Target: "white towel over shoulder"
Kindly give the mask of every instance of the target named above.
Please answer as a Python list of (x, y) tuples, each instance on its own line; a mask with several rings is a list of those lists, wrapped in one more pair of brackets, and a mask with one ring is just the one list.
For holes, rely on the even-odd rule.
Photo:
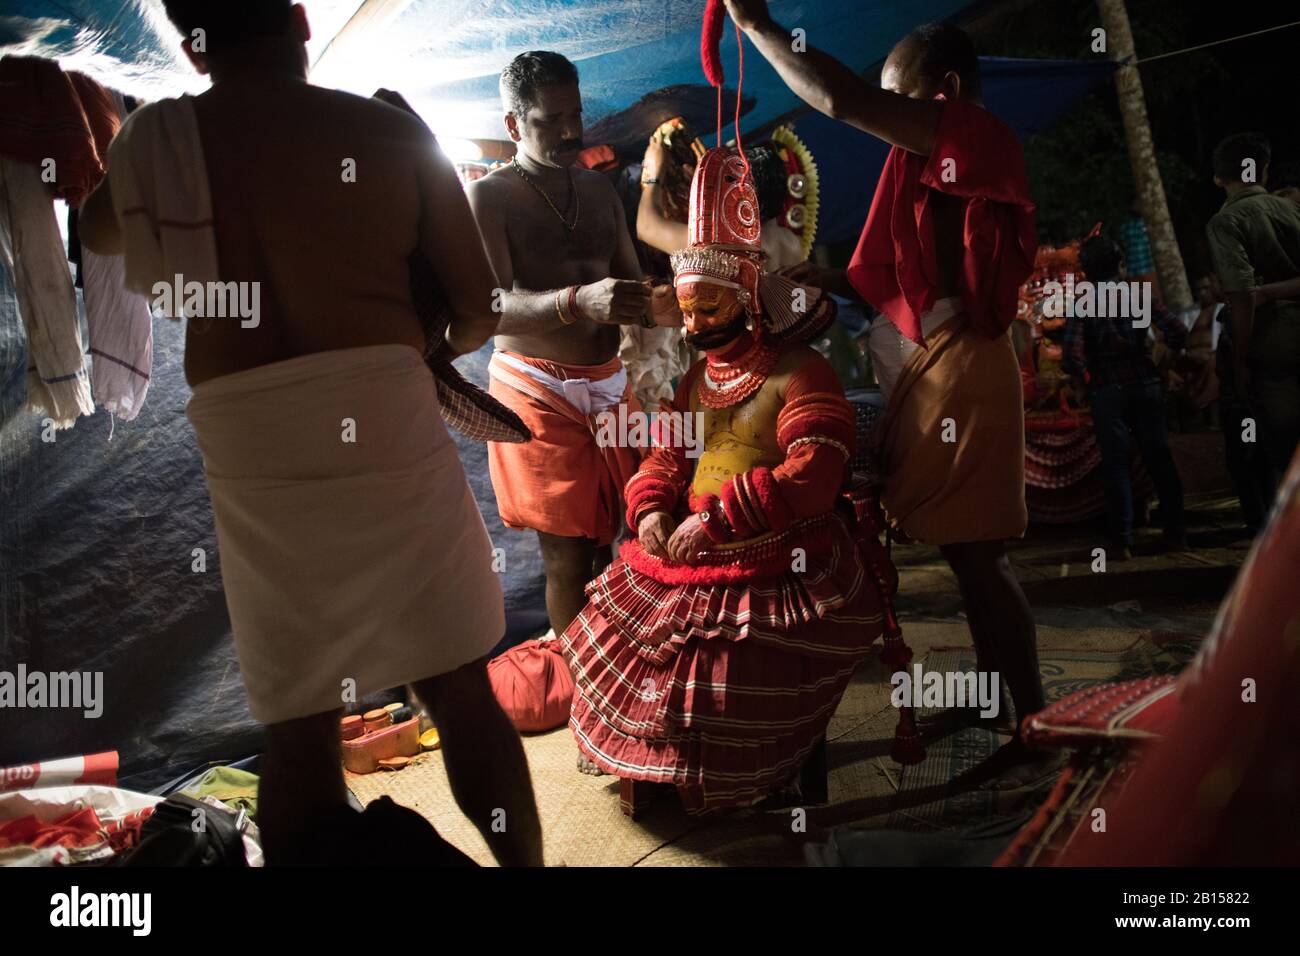
[(192, 97), (184, 96), (144, 105), (129, 116), (110, 147), (108, 163), (113, 202), (123, 233), (127, 289), (151, 296), (155, 282), (172, 282), (178, 274), (184, 282), (217, 282), (217, 251), (207, 170)]

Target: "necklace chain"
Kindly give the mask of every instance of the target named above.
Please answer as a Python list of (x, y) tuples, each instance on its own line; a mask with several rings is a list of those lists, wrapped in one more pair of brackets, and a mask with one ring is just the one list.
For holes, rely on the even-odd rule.
[(524, 171), (516, 160), (512, 165), (518, 175), (540, 195), (570, 233), (575, 232), (580, 216), (580, 198), (575, 185), (572, 170), (568, 169), (570, 201), (574, 207), (574, 216), (571, 224), (558, 208), (544, 189), (528, 174)]

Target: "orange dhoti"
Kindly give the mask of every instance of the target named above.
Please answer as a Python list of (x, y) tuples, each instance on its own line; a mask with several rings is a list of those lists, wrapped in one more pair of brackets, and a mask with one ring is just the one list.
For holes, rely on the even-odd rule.
[(641, 410), (627, 382), (618, 395), (609, 395), (624, 367), (617, 358), (596, 366), (567, 365), (497, 350), (490, 365), (490, 394), (517, 413), (533, 434), (529, 443), (488, 443), (490, 475), (502, 521), (507, 527), (533, 530), (558, 536), (588, 538), (605, 545), (615, 540), (622, 518), (622, 489), (636, 471), (641, 457), (639, 448), (615, 444), (602, 447), (597, 441), (597, 415), (606, 410), (617, 415), (621, 403), (631, 411)]
[(1024, 429), (1023, 402), (1018, 364), (1008, 332), (993, 338), (973, 329), (962, 315), (943, 324), (909, 357), (892, 391), (879, 438), (884, 480), (881, 499), (890, 522), (908, 537), (934, 546), (1021, 537), (1027, 525), (1024, 484)]

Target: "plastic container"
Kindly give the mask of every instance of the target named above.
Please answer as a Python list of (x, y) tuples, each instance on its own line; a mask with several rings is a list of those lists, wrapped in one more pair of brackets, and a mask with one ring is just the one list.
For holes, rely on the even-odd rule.
[(420, 751), (418, 719), (413, 718), (400, 724), (395, 724), (353, 740), (342, 740), (343, 763), (346, 769), (354, 773), (363, 774), (375, 772), (381, 759), (400, 756), (409, 757), (417, 755)]
[(365, 734), (373, 733), (384, 729), (393, 723), (392, 716), (390, 712), (382, 708), (368, 711), (363, 715)]

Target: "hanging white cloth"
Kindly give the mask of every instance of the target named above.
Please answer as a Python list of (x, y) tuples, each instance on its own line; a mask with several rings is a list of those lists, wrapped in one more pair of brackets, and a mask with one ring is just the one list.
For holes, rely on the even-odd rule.
[(73, 278), (55, 212), (53, 194), (41, 178), (40, 167), (0, 157), (0, 259), (13, 277), (20, 316), (27, 336), (28, 360), (26, 409), (50, 417), (56, 430), (71, 427), (80, 415), (92, 413), (94, 409), (85, 362)]
[[(92, 395), (96, 404), (125, 421), (134, 419), (142, 406), (148, 390), (152, 368), (152, 316), (148, 297), (126, 289), (125, 257), (121, 255), (103, 256), (82, 247), (82, 278), (91, 356)], [(111, 92), (120, 116), (125, 119), (126, 113), (120, 94)]]

